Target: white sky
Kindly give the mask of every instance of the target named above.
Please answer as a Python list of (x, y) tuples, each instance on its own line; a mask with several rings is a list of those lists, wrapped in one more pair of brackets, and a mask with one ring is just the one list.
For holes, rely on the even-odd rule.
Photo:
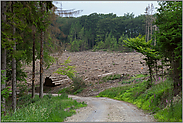
[(144, 14), (145, 10), (145, 9), (148, 5), (149, 4), (153, 3), (154, 7), (159, 7), (159, 6), (157, 2), (158, 1), (54, 1), (53, 4), (55, 4), (57, 2), (59, 3), (55, 6), (60, 7), (60, 5), (61, 2), (62, 4), (62, 9), (65, 10), (73, 9), (78, 10), (83, 10), (80, 14), (75, 17), (78, 17), (84, 15), (89, 15), (94, 12), (99, 14), (100, 13), (105, 14), (112, 13), (117, 15), (118, 16), (123, 16), (125, 12), (126, 13), (132, 13), (132, 12), (137, 16), (141, 14)]

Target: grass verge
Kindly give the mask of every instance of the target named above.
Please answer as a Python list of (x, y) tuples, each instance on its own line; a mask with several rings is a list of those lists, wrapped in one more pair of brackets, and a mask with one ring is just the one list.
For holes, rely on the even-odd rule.
[(1, 122), (63, 122), (65, 118), (70, 116), (76, 113), (75, 109), (82, 107), (87, 106), (84, 102), (80, 103), (79, 103), (75, 100), (70, 99), (67, 94), (63, 94), (60, 96), (45, 95), (41, 100), (37, 94), (34, 99), (31, 99), (31, 95), (27, 95), (20, 98), (19, 98), (17, 107), (20, 107), (14, 113), (10, 113), (4, 116), (1, 116)]
[[(155, 120), (156, 118), (158, 122), (164, 122), (162, 121), (170, 122), (174, 121), (175, 122), (182, 122), (182, 93), (181, 93), (175, 97), (172, 96), (171, 97), (173, 88), (171, 84), (172, 83), (171, 80), (167, 79), (166, 81), (158, 83), (159, 84), (153, 84), (153, 86), (151, 88), (147, 89), (147, 81), (149, 80), (143, 80), (145, 81), (135, 84), (127, 85), (125, 86), (108, 89), (100, 93), (99, 94), (97, 97), (107, 97), (132, 103), (136, 105), (137, 107), (142, 109), (145, 110), (151, 114), (154, 114)], [(136, 78), (133, 79), (137, 79), (137, 76)]]

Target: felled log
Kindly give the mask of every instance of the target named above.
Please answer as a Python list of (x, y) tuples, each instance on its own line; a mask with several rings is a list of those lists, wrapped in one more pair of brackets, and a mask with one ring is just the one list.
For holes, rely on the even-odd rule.
[(56, 76), (58, 77), (52, 76), (46, 77), (45, 80), (44, 86), (54, 86), (68, 83), (72, 80), (68, 77), (69, 76), (63, 75), (59, 76)]
[(103, 75), (98, 75), (99, 78), (103, 77), (114, 74), (115, 73), (117, 72), (110, 72), (112, 73), (101, 74)]

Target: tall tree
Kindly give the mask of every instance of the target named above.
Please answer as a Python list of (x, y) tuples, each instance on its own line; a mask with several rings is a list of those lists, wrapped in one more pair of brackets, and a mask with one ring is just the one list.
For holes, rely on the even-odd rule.
[(147, 6), (145, 10), (146, 18), (146, 41), (148, 41), (152, 39), (153, 31), (153, 22), (155, 19), (153, 15), (154, 7), (154, 6), (151, 2), (151, 7), (149, 4), (148, 7)]
[(33, 39), (33, 49), (32, 47), (33, 53), (33, 63), (32, 76), (32, 98), (36, 97), (35, 96), (35, 29), (34, 25), (32, 25), (32, 29), (33, 35), (32, 33)]
[[(12, 61), (12, 107), (13, 111), (16, 111), (16, 60), (14, 56), (15, 55), (11, 55), (13, 56)], [(16, 52), (16, 43), (15, 38), (14, 38), (13, 39), (14, 43), (15, 43), (13, 47), (13, 53)], [(12, 21), (14, 22), (12, 26), (13, 27), (13, 31), (12, 34), (13, 32), (13, 37), (16, 37), (15, 36), (15, 28), (14, 23), (16, 22)], [(15, 16), (13, 5), (14, 5), (14, 2), (12, 2), (12, 6), (11, 4), (13, 16)]]
[[(41, 29), (40, 42), (40, 88), (39, 97), (42, 98), (43, 98), (43, 47), (44, 35), (44, 31), (45, 30)], [(41, 13), (43, 14), (41, 18), (42, 18), (42, 23), (44, 23), (43, 19), (44, 21), (44, 10), (45, 12), (44, 3), (42, 2), (40, 3), (41, 7)], [(43, 24), (42, 26), (44, 26)]]
[[(1, 70), (5, 71), (1, 74), (1, 79), (3, 76), (6, 77), (6, 46), (3, 47), (1, 47)], [(1, 12), (2, 11), (1, 15), (2, 21), (3, 25), (2, 23), (3, 26), (6, 22), (6, 13), (5, 15), (6, 11), (6, 1), (1, 1), (1, 6), (2, 4), (1, 10), (2, 8)], [(2, 102), (1, 100), (2, 106), (2, 111), (5, 112), (6, 111), (5, 106), (5, 98), (2, 98)], [(5, 79), (3, 84), (1, 81), (1, 90), (2, 90), (6, 88), (6, 81)], [(4, 32), (5, 28), (4, 30), (5, 27), (2, 26), (2, 32), (0, 33)], [(2, 36), (4, 36), (3, 34)]]
[(171, 66), (172, 70), (173, 69), (171, 73), (174, 83), (173, 82), (174, 88), (175, 90), (183, 88), (182, 87), (182, 80), (181, 82), (182, 74), (182, 1), (165, 1), (163, 2), (159, 2), (160, 8), (158, 9), (157, 18), (155, 23), (159, 29), (157, 32), (156, 36), (157, 38), (157, 45), (159, 48), (160, 52), (164, 57), (169, 59)]
[(40, 2), (41, 11), (42, 17), (40, 17), (40, 33), (41, 31), (40, 40), (40, 88), (39, 97), (42, 98), (43, 98), (43, 43), (45, 43), (45, 32), (48, 26), (48, 24), (50, 24), (48, 20), (47, 22), (48, 15), (48, 13), (49, 15), (48, 10), (52, 8), (52, 2)]

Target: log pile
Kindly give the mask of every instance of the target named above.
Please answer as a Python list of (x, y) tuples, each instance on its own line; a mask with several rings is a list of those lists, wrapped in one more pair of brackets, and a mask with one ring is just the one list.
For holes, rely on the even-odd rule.
[(44, 86), (52, 86), (63, 85), (69, 83), (71, 83), (71, 79), (66, 75), (61, 75), (59, 76), (50, 76), (45, 78), (45, 81)]

